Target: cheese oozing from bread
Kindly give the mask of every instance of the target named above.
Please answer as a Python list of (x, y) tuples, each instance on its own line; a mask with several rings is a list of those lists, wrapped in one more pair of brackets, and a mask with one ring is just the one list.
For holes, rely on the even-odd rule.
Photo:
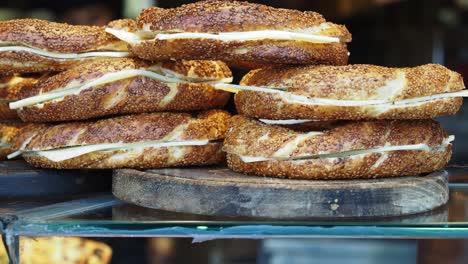
[(97, 51), (78, 53), (64, 53), (52, 52), (36, 48), (27, 47), (23, 46), (0, 46), (0, 52), (26, 52), (35, 54), (41, 56), (56, 59), (80, 59), (94, 57), (130, 57), (132, 53), (123, 51)]
[(447, 98), (464, 97), (468, 97), (468, 90), (461, 90), (461, 91), (445, 93), (406, 99), (396, 100), (345, 100), (309, 97), (301, 95), (297, 95), (287, 91), (287, 88), (279, 88), (261, 87), (219, 83), (215, 85), (215, 88), (233, 93), (237, 93), (240, 91), (252, 91), (277, 94), (285, 101), (291, 103), (297, 103), (311, 105), (334, 106), (373, 106), (404, 107), (418, 104), (430, 101), (434, 101)]
[(156, 141), (151, 141), (128, 143), (115, 143), (97, 144), (87, 145), (68, 147), (46, 150), (33, 150), (23, 151), (24, 154), (29, 155), (36, 155), (44, 157), (54, 162), (58, 162), (78, 157), (87, 154), (100, 151), (110, 151), (123, 150), (140, 149), (169, 147), (188, 146), (200, 146), (209, 144), (211, 142), (208, 140), (198, 140), (176, 141)]
[(138, 76), (142, 76), (167, 83), (184, 83), (188, 82), (203, 83), (225, 83), (232, 82), (232, 77), (228, 78), (218, 79), (198, 77), (192, 78), (187, 77), (163, 68), (157, 65), (155, 65), (145, 69), (129, 69), (116, 72), (107, 73), (100, 77), (95, 79), (89, 80), (83, 83), (70, 82), (65, 87), (51, 91), (10, 103), (10, 109), (20, 109), (24, 107), (29, 107), (33, 106), (42, 107), (44, 103), (51, 102), (51, 101), (56, 102), (62, 100), (65, 96), (78, 94), (84, 90), (96, 86), (120, 80)]
[[(295, 156), (291, 157), (279, 155), (274, 155), (271, 157), (262, 157), (252, 156), (238, 155), (244, 163), (248, 163), (266, 161), (276, 160), (285, 161), (290, 160), (297, 161), (311, 159), (316, 159), (339, 158), (360, 155), (376, 153), (384, 153), (394, 151), (406, 151), (410, 150), (425, 151), (442, 151), (456, 138), (452, 135), (443, 141), (441, 145), (437, 146), (429, 146), (426, 144), (421, 143), (421, 144), (404, 145), (392, 146), (387, 146), (365, 149), (345, 151), (341, 152), (320, 154)], [(280, 151), (274, 154), (280, 153), (285, 151)]]
[[(113, 35), (121, 40), (133, 45), (137, 45), (144, 41), (153, 40), (189, 39), (205, 39), (216, 40), (225, 42), (232, 41), (241, 41), (263, 40), (267, 39), (274, 40), (286, 40), (301, 41), (317, 43), (339, 43), (341, 38), (320, 35), (320, 30), (312, 30), (314, 29), (298, 31), (270, 30), (235, 32), (206, 33), (202, 32), (165, 32), (155, 33), (148, 30), (144, 30), (137, 32), (131, 32), (110, 28), (106, 28), (106, 32)], [(318, 26), (321, 30), (326, 29), (325, 26)]]

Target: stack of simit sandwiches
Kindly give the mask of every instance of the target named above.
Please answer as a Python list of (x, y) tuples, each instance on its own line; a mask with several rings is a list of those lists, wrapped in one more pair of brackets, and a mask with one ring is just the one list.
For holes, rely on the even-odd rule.
[[(371, 65), (348, 65), (347, 43), (351, 41), (351, 35), (345, 27), (328, 22), (318, 13), (275, 8), (246, 2), (211, 0), (165, 9), (155, 7), (143, 10), (137, 19), (112, 21), (106, 28), (74, 26), (34, 20), (15, 20), (0, 23), (0, 70), (5, 73), (58, 72), (20, 90), (18, 99), (8, 104), (24, 122), (47, 123), (19, 134), (12, 156), (21, 155), (34, 166), (58, 168), (150, 168), (223, 163), (226, 156), (228, 165), (233, 171), (264, 176), (313, 179), (371, 178), (415, 175), (435, 171), (445, 166), (451, 157), (451, 144), (453, 140), (433, 118), (457, 113), (467, 93), (460, 75), (440, 65), (430, 64), (412, 68), (390, 68)], [(228, 66), (251, 69), (238, 84), (231, 84), (232, 76)], [(239, 115), (232, 117), (222, 110), (229, 97), (229, 93), (236, 93), (234, 100)]]
[[(203, 165), (222, 163), (226, 158), (221, 149), (230, 114), (218, 109), (223, 108), (231, 95), (227, 92), (214, 88), (214, 84), (232, 82), (231, 70), (222, 61), (190, 60), (164, 61), (160, 60), (149, 61), (136, 58), (124, 42), (105, 32), (105, 27), (85, 26), (76, 26), (31, 19), (0, 22), (0, 72), (6, 76), (12, 76), (4, 89), (14, 91), (16, 97), (6, 97), (12, 119), (19, 117), (23, 123), (17, 121), (14, 126), (27, 127), (4, 135), (8, 158), (13, 158), (20, 155), (29, 163), (36, 167), (69, 169), (76, 168), (154, 168), (170, 166)], [(108, 26), (118, 28), (135, 26), (135, 22), (130, 20), (112, 21)], [(32, 80), (20, 77), (38, 73), (42, 77)], [(20, 82), (28, 84), (14, 89)]]

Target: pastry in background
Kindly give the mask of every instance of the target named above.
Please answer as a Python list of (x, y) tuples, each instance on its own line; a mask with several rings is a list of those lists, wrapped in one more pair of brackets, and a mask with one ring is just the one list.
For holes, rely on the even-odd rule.
[(25, 264), (87, 264), (109, 264), (112, 256), (112, 250), (107, 244), (83, 238), (73, 237), (20, 237), (20, 263)]

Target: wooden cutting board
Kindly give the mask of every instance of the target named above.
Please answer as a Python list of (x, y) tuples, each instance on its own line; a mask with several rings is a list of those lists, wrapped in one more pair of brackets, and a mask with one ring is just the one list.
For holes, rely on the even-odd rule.
[(226, 168), (212, 167), (210, 168), (178, 168), (141, 171), (128, 169), (116, 170), (113, 175), (113, 193), (119, 199), (145, 207), (176, 212), (206, 215), (261, 217), (276, 218), (306, 218), (310, 217), (325, 218), (372, 217), (397, 216), (424, 212), (445, 204), (448, 200), (448, 190), (447, 173), (443, 171), (433, 173), (425, 176), (377, 179), (369, 180), (329, 180), (325, 181), (309, 180), (297, 180), (250, 176), (233, 172)]

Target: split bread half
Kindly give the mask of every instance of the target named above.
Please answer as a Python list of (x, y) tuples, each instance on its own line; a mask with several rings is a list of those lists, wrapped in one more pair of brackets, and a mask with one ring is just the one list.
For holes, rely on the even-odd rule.
[(228, 83), (232, 81), (231, 71), (225, 64), (219, 61), (193, 61), (163, 62), (155, 63), (129, 58), (112, 58), (98, 60), (76, 66), (66, 71), (40, 81), (25, 93), (21, 95), (22, 99), (18, 101), (10, 103), (10, 108), (18, 110), (18, 115), (23, 121), (42, 122), (81, 120), (111, 115), (160, 111), (193, 111), (223, 108), (231, 95), (227, 92), (214, 88), (215, 83)]
[(440, 65), (431, 64), (410, 68), (390, 68), (372, 65), (322, 66), (315, 66), (268, 68), (253, 70), (243, 77), (239, 85), (225, 84), (217, 84), (217, 88), (237, 93), (235, 97), (236, 108), (240, 114), (251, 117), (277, 120), (290, 119), (351, 120), (374, 119), (428, 119), (440, 116), (455, 114), (460, 108), (463, 101), (462, 97), (467, 96), (468, 92), (465, 88), (461, 75)]
[(18, 150), (27, 142), (29, 137), (44, 128), (44, 125), (38, 124), (29, 124), (25, 123), (15, 122), (10, 123), (2, 122), (0, 125), (0, 159), (2, 160), (6, 159), (8, 155)]
[(351, 41), (351, 36), (346, 27), (328, 22), (320, 14), (308, 11), (304, 12), (295, 10), (276, 8), (259, 4), (236, 1), (209, 0), (193, 3), (170, 9), (154, 7), (143, 10), (137, 19), (136, 25), (117, 29), (109, 26), (106, 31), (129, 44), (133, 53), (140, 58), (149, 60), (192, 59), (223, 60), (231, 66), (241, 66), (245, 68), (257, 68), (262, 65), (281, 64), (320, 64), (343, 65), (347, 64), (348, 58), (347, 43)]
[(65, 123), (49, 127), (36, 135), (22, 151), (24, 159), (32, 165), (37, 167), (67, 169), (84, 168), (93, 169), (128, 168), (154, 168), (196, 165), (206, 165), (224, 163), (225, 155), (221, 150), (222, 144), (227, 128), (227, 123), (230, 116), (227, 112), (219, 110), (211, 110), (194, 115), (183, 113), (156, 113), (124, 116), (94, 121)]
[(383, 120), (340, 123), (333, 128), (303, 132), (275, 125), (270, 125), (241, 116), (231, 118), (228, 132), (222, 149), (227, 153), (227, 164), (234, 171), (253, 175), (305, 179), (344, 179), (413, 176), (434, 171), (443, 168), (451, 158), (453, 136), (449, 136), (437, 122), (430, 120)]
[(15, 74), (16, 75), (7, 75), (0, 77), (0, 120), (12, 120), (19, 119), (17, 111), (9, 108), (9, 103), (15, 101), (19, 100), (21, 91), (23, 89), (27, 89), (37, 82), (39, 78), (31, 77), (25, 77)]
[[(0, 22), (0, 74), (15, 73), (24, 73), (58, 71), (65, 70), (77, 64), (87, 61), (99, 58), (114, 57), (127, 57), (131, 56), (126, 44), (113, 36), (104, 31), (105, 27), (75, 25), (71, 25), (35, 19), (14, 19)], [(128, 24), (128, 20), (116, 20), (107, 25), (116, 28), (123, 28)]]

